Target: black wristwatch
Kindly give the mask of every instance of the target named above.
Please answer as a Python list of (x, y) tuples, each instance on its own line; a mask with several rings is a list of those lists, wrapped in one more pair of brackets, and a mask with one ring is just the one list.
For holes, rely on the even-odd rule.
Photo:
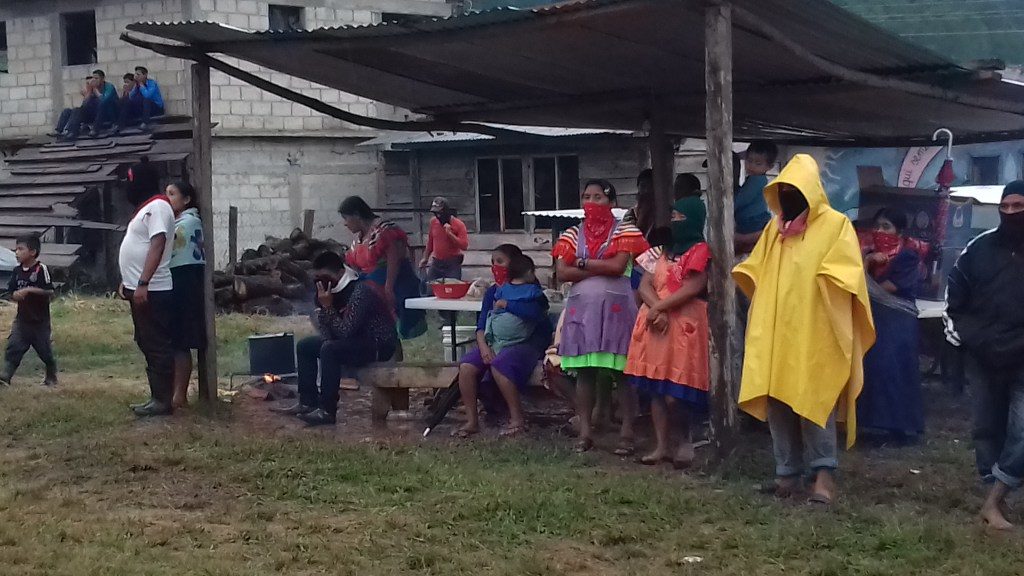
[(139, 280), (138, 285), (138, 287), (144, 287), (149, 285), (151, 281), (147, 280)]
[(577, 265), (578, 269), (583, 270), (585, 269), (587, 260), (586, 258), (581, 258), (577, 260)]

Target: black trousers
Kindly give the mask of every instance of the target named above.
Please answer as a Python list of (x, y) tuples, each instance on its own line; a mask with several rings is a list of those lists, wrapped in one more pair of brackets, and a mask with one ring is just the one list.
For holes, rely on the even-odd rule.
[[(301, 404), (308, 406), (317, 406), (330, 413), (336, 412), (340, 394), (340, 379), (354, 377), (357, 369), (377, 361), (387, 360), (394, 356), (395, 346), (379, 351), (374, 342), (351, 339), (347, 340), (324, 340), (317, 336), (310, 336), (299, 341), (296, 346), (299, 397)], [(319, 361), (320, 391), (317, 388), (318, 360)]]
[(170, 405), (173, 395), (174, 350), (172, 340), (173, 295), (171, 291), (157, 291), (149, 292), (147, 304), (142, 306), (136, 305), (133, 299), (134, 292), (126, 289), (125, 294), (131, 304), (131, 310), (135, 333), (135, 341), (145, 358), (147, 366), (146, 371), (152, 399)]
[(30, 348), (34, 349), (45, 366), (47, 375), (55, 375), (57, 370), (52, 348), (51, 324), (48, 320), (41, 322), (25, 322), (15, 318), (13, 323), (6, 348), (5, 357), (4, 375), (9, 377), (13, 375), (22, 362), (24, 356)]

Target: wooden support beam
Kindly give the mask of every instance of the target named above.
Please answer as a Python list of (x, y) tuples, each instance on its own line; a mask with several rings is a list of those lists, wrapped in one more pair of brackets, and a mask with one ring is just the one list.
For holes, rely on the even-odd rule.
[(309, 238), (313, 238), (313, 225), (315, 213), (315, 210), (309, 209), (305, 209), (303, 213), (302, 229), (304, 234)]
[(229, 206), (228, 238), (229, 248), (229, 262), (233, 270), (238, 261), (237, 240), (238, 216), (238, 208), (235, 206)]
[(192, 64), (191, 69), (191, 88), (193, 145), (191, 155), (192, 182), (199, 192), (199, 211), (202, 216), (204, 242), (207, 264), (204, 268), (203, 304), (207, 343), (204, 349), (199, 350), (199, 397), (202, 402), (214, 402), (217, 398), (217, 347), (213, 275), (214, 267), (213, 260), (215, 253), (213, 222), (212, 138), (210, 67), (202, 64)]
[(737, 316), (736, 287), (730, 275), (735, 262), (734, 243), (734, 185), (733, 178), (732, 41), (731, 3), (718, 1), (705, 8), (706, 74), (706, 132), (709, 186), (708, 199), (710, 246), (713, 256), (713, 264), (709, 281), (710, 294), (709, 311), (711, 338), (711, 441), (719, 458), (725, 458), (733, 448), (738, 427), (737, 399), (740, 374), (740, 329)]
[(654, 189), (654, 203), (655, 221), (657, 226), (669, 226), (673, 198), (672, 185), (674, 169), (674, 149), (671, 138), (666, 133), (655, 103), (652, 107), (652, 115), (650, 121), (650, 131), (648, 139), (649, 152), (651, 160)]

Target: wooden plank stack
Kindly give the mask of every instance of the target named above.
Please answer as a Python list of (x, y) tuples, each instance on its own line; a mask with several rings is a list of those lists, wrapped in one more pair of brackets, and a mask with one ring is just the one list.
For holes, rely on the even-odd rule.
[(312, 269), (314, 260), (322, 253), (330, 251), (342, 254), (347, 248), (334, 240), (321, 240), (309, 237), (300, 229), (296, 229), (286, 238), (267, 237), (265, 242), (256, 248), (243, 251), (237, 263), (229, 266), (226, 270), (214, 272), (215, 303), (223, 311), (234, 311), (252, 314), (283, 316), (307, 312), (312, 308), (315, 291)]

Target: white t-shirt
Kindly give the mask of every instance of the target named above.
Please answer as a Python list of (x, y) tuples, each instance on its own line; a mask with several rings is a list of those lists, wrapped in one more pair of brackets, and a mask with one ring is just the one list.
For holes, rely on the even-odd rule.
[(169, 265), (174, 241), (175, 225), (174, 213), (168, 201), (161, 199), (154, 199), (142, 206), (129, 222), (126, 233), (120, 247), (119, 260), (122, 282), (125, 288), (135, 290), (142, 274), (152, 238), (164, 233), (166, 241), (161, 261), (148, 286), (150, 291), (170, 291), (172, 287), (172, 279)]

